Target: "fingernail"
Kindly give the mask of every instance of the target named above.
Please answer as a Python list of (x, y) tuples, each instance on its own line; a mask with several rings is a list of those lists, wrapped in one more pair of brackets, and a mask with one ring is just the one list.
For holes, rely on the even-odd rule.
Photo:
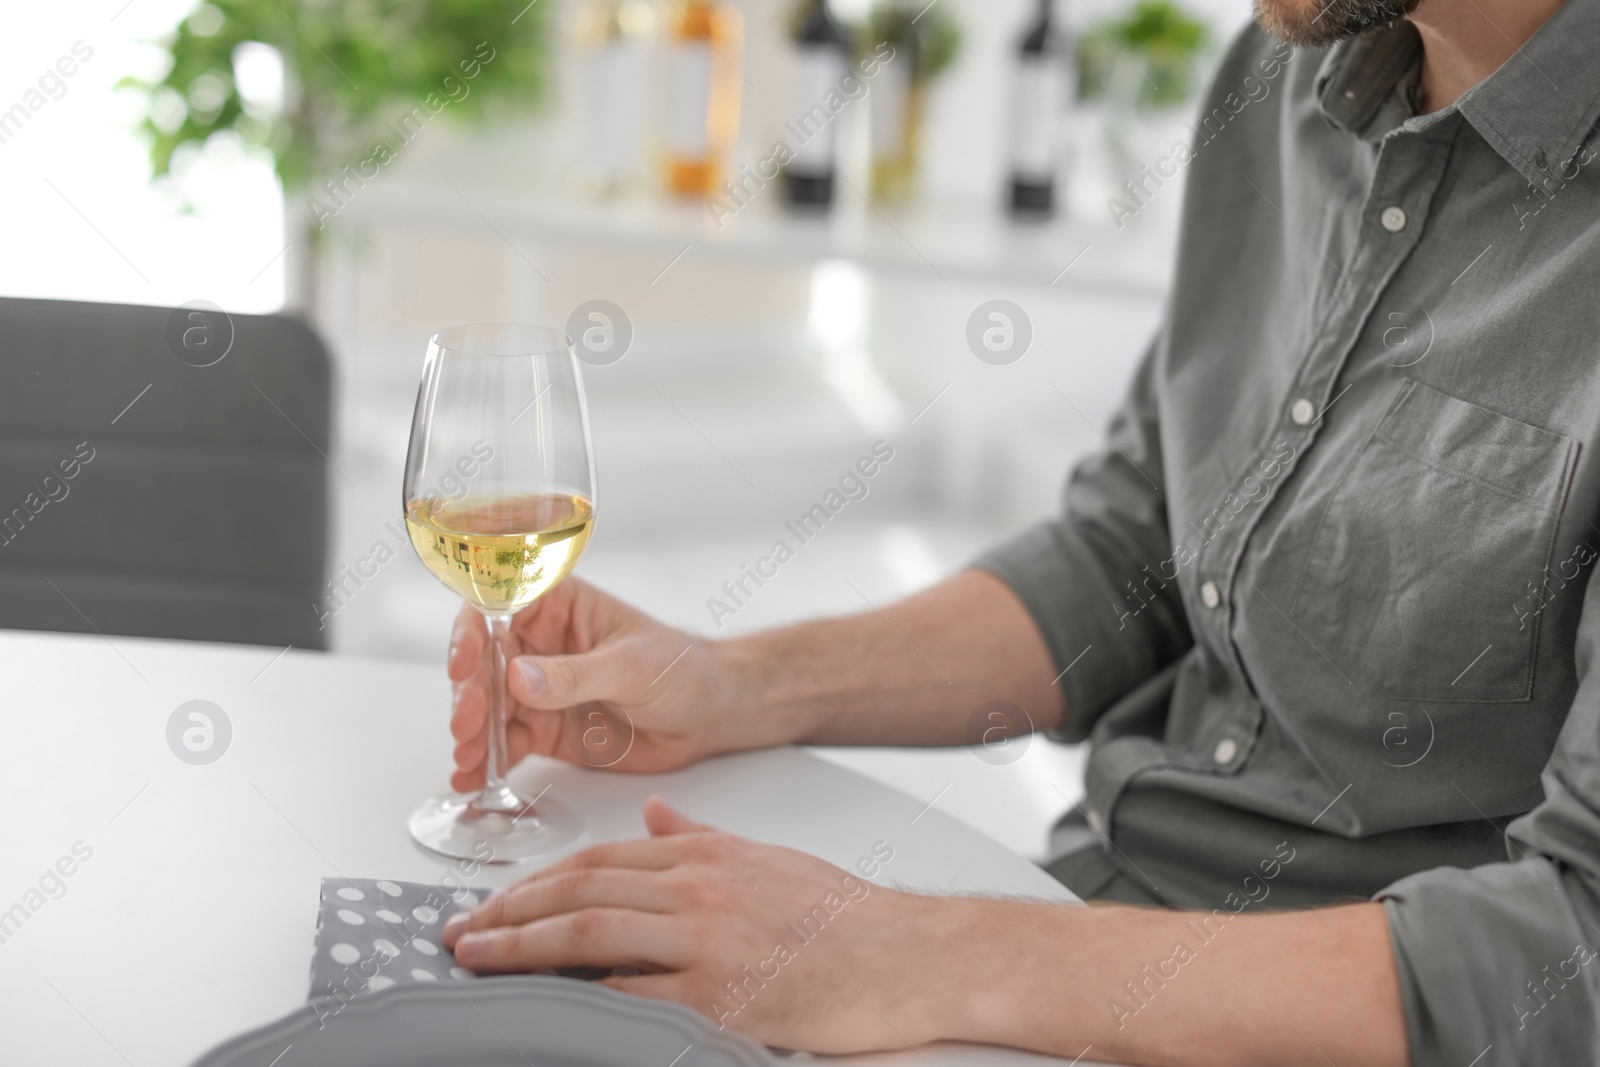
[(469, 912), (456, 912), (444, 923), (443, 932), (447, 936), (461, 932), (468, 924), (470, 920)]
[(515, 667), (529, 692), (536, 695), (544, 691), (546, 684), (545, 676), (530, 660), (523, 658), (515, 661)]
[(453, 664), (456, 658), (459, 646), (456, 643), (452, 642), (449, 647), (447, 655), (447, 664)]
[(458, 959), (472, 955), (485, 945), (487, 941), (486, 935), (480, 932), (464, 934), (456, 944), (454, 952)]

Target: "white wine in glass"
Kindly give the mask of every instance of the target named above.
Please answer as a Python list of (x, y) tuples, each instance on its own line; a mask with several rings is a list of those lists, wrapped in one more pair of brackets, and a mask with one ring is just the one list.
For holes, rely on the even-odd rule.
[(570, 572), (591, 536), (595, 514), (592, 452), (580, 370), (570, 339), (558, 331), (516, 324), (487, 324), (450, 328), (431, 338), (413, 421), (403, 489), (404, 516), (411, 541), (421, 560), (445, 585), (485, 615), (490, 635), (486, 783), (476, 795), (447, 794), (427, 800), (410, 816), (410, 833), (421, 845), (447, 856), (490, 862), (512, 862), (557, 852), (577, 840), (585, 830), (578, 815), (555, 798), (522, 792), (507, 783), (506, 665), (511, 654), (509, 627), (512, 616), (550, 590)]

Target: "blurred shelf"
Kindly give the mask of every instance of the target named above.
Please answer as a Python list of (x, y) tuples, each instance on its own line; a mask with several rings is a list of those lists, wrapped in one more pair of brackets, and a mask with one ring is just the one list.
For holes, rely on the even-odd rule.
[(359, 191), (333, 223), (338, 230), (358, 230), (372, 226), (428, 224), (494, 230), (512, 242), (525, 239), (588, 242), (659, 252), (664, 270), (679, 257), (710, 254), (756, 261), (803, 264), (832, 259), (850, 260), (873, 272), (947, 281), (1053, 286), (1059, 290), (1160, 297), (1166, 290), (1175, 236), (1159, 225), (1133, 225), (1121, 230), (1075, 219), (1017, 224), (988, 209), (929, 205), (903, 209), (879, 209), (846, 185), (835, 211), (826, 217), (798, 216), (781, 210), (777, 185), (770, 183), (737, 212), (717, 222), (707, 204), (647, 197), (598, 201), (550, 192), (526, 192), (423, 173), (391, 175)]

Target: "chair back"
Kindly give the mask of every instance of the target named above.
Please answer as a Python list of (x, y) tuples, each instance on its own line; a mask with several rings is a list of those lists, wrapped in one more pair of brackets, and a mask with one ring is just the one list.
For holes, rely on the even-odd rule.
[(327, 648), (327, 635), (318, 615), (328, 551), (332, 365), (324, 345), (306, 324), (281, 316), (225, 315), (216, 311), (0, 298), (0, 627)]

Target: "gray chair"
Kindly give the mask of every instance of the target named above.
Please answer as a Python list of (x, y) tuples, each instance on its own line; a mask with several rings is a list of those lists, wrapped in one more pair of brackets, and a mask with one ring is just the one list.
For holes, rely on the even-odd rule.
[(318, 618), (328, 549), (331, 368), (326, 348), (307, 326), (288, 317), (200, 314), (165, 308), (0, 298), (0, 627), (232, 642), (325, 649), (328, 637)]

